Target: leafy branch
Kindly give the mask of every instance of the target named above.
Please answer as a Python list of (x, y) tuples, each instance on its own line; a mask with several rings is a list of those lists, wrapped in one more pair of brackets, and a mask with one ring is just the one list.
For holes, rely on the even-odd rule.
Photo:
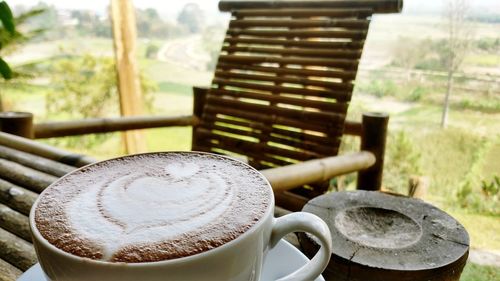
[[(0, 21), (2, 25), (0, 31), (0, 50), (2, 50), (9, 41), (5, 38), (14, 37), (16, 36), (15, 21), (12, 12), (10, 8), (4, 0), (0, 4)], [(10, 67), (0, 55), (0, 74), (3, 78), (7, 80), (12, 78), (12, 71)]]

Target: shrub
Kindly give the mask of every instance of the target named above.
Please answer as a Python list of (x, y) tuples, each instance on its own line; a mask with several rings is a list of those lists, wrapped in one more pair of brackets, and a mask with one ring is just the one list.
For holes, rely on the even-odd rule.
[(389, 135), (387, 146), (384, 168), (384, 187), (390, 191), (402, 194), (407, 194), (408, 182), (411, 175), (418, 175), (422, 173), (421, 155), (410, 136), (404, 131), (402, 130)]
[(422, 97), (426, 91), (426, 89), (420, 86), (416, 86), (415, 88), (411, 89), (409, 94), (407, 98), (406, 99), (407, 101), (414, 102), (420, 101), (422, 98)]
[(462, 183), (457, 190), (455, 198), (458, 204), (462, 207), (474, 212), (491, 214), (496, 215), (500, 214), (500, 203), (498, 199), (498, 195), (500, 188), (500, 179), (496, 174), (491, 181), (482, 178), (481, 173), (485, 159), (485, 154), (489, 151), (491, 146), (494, 143), (491, 141), (483, 140), (476, 144), (476, 149), (473, 154), (472, 160), (468, 170), (463, 179)]
[(359, 84), (359, 88), (356, 90), (358, 90), (364, 93), (373, 95), (380, 98), (383, 97), (388, 96), (392, 96), (396, 95), (397, 91), (397, 87), (395, 83), (391, 80), (381, 79), (374, 79), (367, 82), (369, 83)]
[(145, 53), (145, 57), (151, 59), (155, 58), (157, 56), (159, 49), (159, 47), (155, 44), (149, 44), (146, 49)]

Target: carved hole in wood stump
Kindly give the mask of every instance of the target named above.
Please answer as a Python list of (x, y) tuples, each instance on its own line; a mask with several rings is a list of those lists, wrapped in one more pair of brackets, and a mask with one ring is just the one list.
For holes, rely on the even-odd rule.
[(422, 229), (419, 224), (409, 217), (396, 211), (381, 208), (367, 207), (356, 207), (343, 210), (338, 213), (335, 219), (335, 226), (344, 236), (350, 240), (366, 246), (378, 248), (391, 248), (393, 249), (406, 247), (418, 241), (422, 234)]

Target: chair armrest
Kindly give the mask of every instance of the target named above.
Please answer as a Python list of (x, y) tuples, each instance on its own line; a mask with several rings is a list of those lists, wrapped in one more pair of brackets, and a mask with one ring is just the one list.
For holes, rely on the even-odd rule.
[(329, 179), (333, 177), (369, 168), (377, 161), (373, 153), (366, 151), (361, 151), (355, 153), (306, 161), (300, 163), (269, 169), (261, 170), (262, 174), (267, 178), (275, 192), (285, 191), (299, 186), (321, 182)]

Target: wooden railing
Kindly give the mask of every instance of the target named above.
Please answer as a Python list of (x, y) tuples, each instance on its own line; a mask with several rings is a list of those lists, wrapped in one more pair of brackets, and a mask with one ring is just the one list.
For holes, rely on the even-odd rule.
[[(305, 171), (317, 170), (316, 173), (306, 173), (308, 182), (318, 182), (325, 178), (331, 178), (343, 174), (359, 171), (357, 189), (375, 190), (381, 187), (388, 120), (388, 116), (384, 114), (372, 113), (364, 113), (362, 122), (346, 121), (344, 133), (350, 135), (361, 137), (361, 152), (339, 157), (330, 157), (319, 160), (314, 160), (290, 166), (273, 169), (266, 171), (274, 187), (280, 190), (290, 189), (290, 181), (284, 179), (283, 175), (289, 174), (290, 169)], [(0, 126), (1, 131), (13, 134), (36, 139), (101, 133), (162, 127), (189, 126), (195, 127), (200, 122), (195, 105), (194, 115), (178, 116), (142, 116), (107, 118), (101, 118), (56, 122), (47, 122), (32, 124), (32, 115), (24, 113), (11, 114), (6, 117), (0, 115), (0, 124), (9, 124), (9, 126)], [(48, 158), (61, 159), (65, 162), (88, 164), (94, 160), (81, 155), (70, 155), (63, 151), (41, 144), (37, 146), (24, 144), (23, 138), (16, 137), (3, 133), (0, 141), (11, 142), (20, 150), (25, 150), (25, 147), (36, 148), (35, 154), (42, 154)], [(8, 131), (14, 127), (16, 131)], [(344, 163), (350, 163), (347, 167)]]
[(110, 118), (97, 118), (71, 121), (38, 123), (34, 125), (34, 138), (47, 138), (69, 136), (89, 134), (132, 130), (163, 127), (184, 126), (194, 126), (199, 122), (197, 117), (190, 115), (185, 116), (134, 116)]

